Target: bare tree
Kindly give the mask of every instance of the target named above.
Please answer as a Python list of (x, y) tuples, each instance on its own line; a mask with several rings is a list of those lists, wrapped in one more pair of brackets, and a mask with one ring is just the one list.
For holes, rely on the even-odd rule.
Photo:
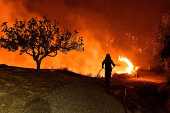
[(75, 29), (74, 34), (71, 33), (67, 30), (61, 30), (57, 27), (58, 23), (55, 19), (53, 23), (45, 17), (47, 16), (44, 16), (44, 20), (37, 20), (37, 17), (27, 21), (27, 23), (25, 20), (21, 21), (16, 20), (13, 27), (9, 27), (7, 26), (7, 22), (5, 22), (0, 26), (3, 27), (2, 32), (4, 32), (6, 36), (2, 36), (0, 39), (0, 45), (1, 47), (6, 49), (9, 51), (16, 52), (14, 51), (19, 50), (21, 56), (24, 52), (25, 53), (33, 57), (34, 61), (36, 61), (37, 67), (36, 75), (39, 75), (40, 66), (42, 59), (43, 59), (48, 56), (53, 57), (57, 56), (57, 51), (60, 51), (66, 54), (68, 51), (75, 50), (80, 51), (84, 51), (83, 42), (83, 37), (77, 38), (77, 33), (78, 33)]

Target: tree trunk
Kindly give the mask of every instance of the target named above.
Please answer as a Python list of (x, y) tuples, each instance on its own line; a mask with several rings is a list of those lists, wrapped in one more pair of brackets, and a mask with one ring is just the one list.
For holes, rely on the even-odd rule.
[(37, 60), (39, 61), (36, 61), (37, 65), (36, 74), (36, 76), (40, 76), (40, 67), (41, 61)]

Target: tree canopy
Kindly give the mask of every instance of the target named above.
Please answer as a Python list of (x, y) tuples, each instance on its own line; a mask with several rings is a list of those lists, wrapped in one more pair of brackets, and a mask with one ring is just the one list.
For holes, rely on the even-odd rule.
[(43, 18), (45, 19), (41, 20), (37, 20), (37, 17), (27, 21), (15, 19), (15, 24), (14, 22), (13, 27), (9, 27), (7, 26), (7, 22), (5, 22), (0, 26), (3, 27), (2, 31), (5, 35), (0, 37), (0, 45), (1, 47), (6, 49), (9, 51), (16, 52), (14, 51), (19, 50), (21, 56), (24, 52), (25, 53), (33, 57), (33, 58), (37, 63), (37, 69), (40, 69), (40, 64), (43, 58), (47, 56), (53, 57), (57, 55), (57, 51), (60, 51), (66, 54), (69, 51), (74, 50), (78, 51), (82, 51), (84, 50), (83, 43), (83, 37), (81, 37), (77, 38), (77, 33), (79, 33), (75, 30), (73, 34), (66, 30), (65, 29), (61, 30), (57, 27), (58, 23), (55, 19), (53, 23), (52, 21), (47, 19), (45, 15)]
[(162, 16), (162, 20), (160, 21), (159, 22), (156, 26), (155, 31), (155, 37), (157, 41), (156, 55), (155, 55), (158, 59), (158, 57), (162, 59), (161, 61), (164, 62), (164, 59), (170, 57), (170, 14), (168, 13), (167, 13)]

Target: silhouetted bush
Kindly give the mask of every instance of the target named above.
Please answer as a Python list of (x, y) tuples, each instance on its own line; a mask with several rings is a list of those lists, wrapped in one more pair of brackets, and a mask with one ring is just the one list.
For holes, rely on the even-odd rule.
[(64, 70), (68, 71), (68, 67), (63, 67), (62, 70)]
[(157, 74), (165, 74), (167, 72), (164, 67), (165, 66), (158, 65), (154, 67), (150, 70), (153, 72)]

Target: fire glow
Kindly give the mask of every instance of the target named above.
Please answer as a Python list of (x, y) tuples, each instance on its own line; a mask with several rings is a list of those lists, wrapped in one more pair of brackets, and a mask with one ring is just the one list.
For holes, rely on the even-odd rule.
[[(38, 17), (39, 19), (46, 14), (49, 18), (58, 20), (60, 27), (64, 27), (72, 31), (76, 29), (84, 39), (85, 47), (85, 52), (70, 51), (67, 55), (58, 52), (57, 56), (52, 58), (48, 57), (43, 60), (41, 64), (41, 69), (48, 69), (53, 67), (53, 69), (58, 69), (63, 67), (67, 67), (68, 69), (77, 73), (80, 73), (85, 75), (90, 74), (94, 76), (98, 73), (101, 68), (101, 64), (105, 57), (106, 53), (115, 53), (111, 54), (113, 61), (117, 64), (117, 59), (119, 55), (123, 53), (126, 54), (130, 54), (135, 51), (140, 47), (136, 46), (138, 37), (133, 33), (128, 33), (131, 32), (123, 28), (123, 30), (118, 32), (117, 31), (113, 26), (118, 23), (122, 26), (129, 27), (123, 23), (117, 22), (120, 18), (114, 20), (115, 23), (109, 23), (111, 22), (107, 16), (102, 16), (99, 12), (83, 9), (79, 10), (85, 13), (83, 13), (72, 10), (67, 6), (63, 3), (44, 1), (44, 4), (40, 4), (36, 1), (28, 2), (32, 4), (29, 4), (27, 8), (23, 5), (27, 3), (23, 1), (18, 2), (10, 1), (7, 4), (5, 0), (1, 0), (0, 3), (1, 9), (0, 14), (1, 16), (0, 23), (7, 22), (9, 23), (9, 27), (13, 25), (15, 19), (24, 20), (22, 19), (28, 20), (33, 17)], [(1, 55), (0, 58), (0, 63), (9, 65), (14, 66), (24, 67), (31, 68), (35, 68), (36, 64), (32, 58), (26, 54), (20, 55), (18, 51), (14, 52), (10, 52), (0, 48)], [(127, 67), (130, 70), (134, 68), (130, 68), (131, 64), (130, 66), (127, 62), (128, 66), (129, 67), (117, 66), (112, 70), (115, 73), (126, 73)], [(131, 48), (131, 46), (136, 47), (129, 50), (128, 51), (124, 50), (124, 46), (119, 46), (122, 41), (127, 42), (129, 44), (124, 43), (125, 47)], [(128, 36), (127, 41), (124, 41), (126, 36), (124, 36), (125, 34)], [(104, 77), (104, 68), (101, 73)], [(122, 60), (121, 62), (126, 65), (125, 61)], [(47, 11), (46, 9), (45, 6), (49, 6)], [(143, 33), (138, 35), (143, 37)], [(118, 38), (119, 34), (121, 34), (121, 38)], [(131, 73), (134, 71), (129, 71), (127, 72)], [(58, 9), (63, 9), (62, 12)], [(110, 9), (111, 15), (113, 12)], [(144, 49), (140, 46), (141, 50)], [(135, 44), (132, 42), (135, 41)], [(142, 60), (145, 62), (145, 59)], [(2, 33), (0, 33), (1, 35), (2, 37)], [(108, 46), (104, 45), (108, 44)], [(113, 24), (110, 26), (108, 25)], [(31, 5), (36, 4), (37, 5)], [(126, 16), (129, 17), (129, 15)]]
[(130, 60), (125, 57), (121, 57), (119, 56), (118, 60), (121, 61), (123, 61), (128, 64), (128, 68), (126, 68), (126, 71), (121, 71), (115, 72), (119, 74), (124, 73), (132, 74), (136, 72), (138, 68), (139, 67), (135, 67), (135, 68), (134, 70), (134, 66), (130, 61)]

